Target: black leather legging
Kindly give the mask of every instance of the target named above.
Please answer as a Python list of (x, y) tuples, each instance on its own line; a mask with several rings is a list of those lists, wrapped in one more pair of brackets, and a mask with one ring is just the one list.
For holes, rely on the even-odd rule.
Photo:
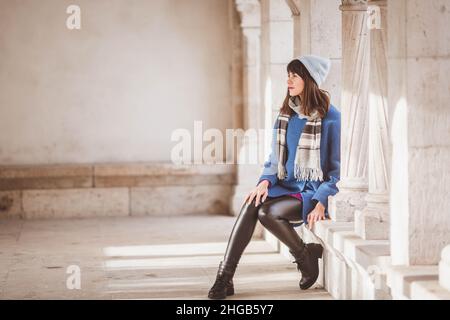
[(249, 204), (243, 204), (239, 214), (232, 230), (224, 257), (224, 263), (227, 265), (237, 265), (243, 252), (251, 239), (258, 219), (263, 226), (267, 229), (289, 248), (292, 251), (297, 252), (302, 249), (303, 242), (289, 221), (301, 221), (302, 201), (291, 196), (287, 195), (276, 198), (267, 197), (263, 203), (255, 207), (255, 199)]

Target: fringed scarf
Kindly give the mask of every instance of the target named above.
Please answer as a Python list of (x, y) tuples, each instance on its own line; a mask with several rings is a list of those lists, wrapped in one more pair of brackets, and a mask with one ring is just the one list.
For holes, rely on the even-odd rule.
[[(295, 159), (294, 177), (298, 180), (323, 181), (323, 175), (320, 164), (321, 119), (317, 111), (309, 117), (301, 113), (300, 100), (298, 96), (289, 98), (289, 106), (302, 118), (306, 118), (306, 123), (301, 134), (297, 147)], [(282, 180), (286, 178), (287, 174), (285, 164), (287, 159), (286, 136), (288, 123), (290, 116), (279, 114), (278, 117), (277, 142), (278, 156), (278, 178)]]

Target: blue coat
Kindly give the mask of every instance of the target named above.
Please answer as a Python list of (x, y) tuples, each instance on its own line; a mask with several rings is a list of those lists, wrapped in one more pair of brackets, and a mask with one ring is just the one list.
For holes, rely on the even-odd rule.
[[(263, 171), (258, 183), (265, 179), (269, 180), (271, 184), (268, 190), (268, 197), (274, 197), (301, 192), (303, 200), (303, 208), (301, 214), (299, 211), (299, 216), (307, 225), (307, 216), (314, 208), (318, 200), (325, 206), (325, 214), (328, 218), (328, 196), (333, 196), (339, 191), (336, 185), (340, 178), (340, 134), (341, 118), (339, 110), (331, 104), (327, 115), (322, 120), (320, 151), (320, 156), (321, 168), (323, 173), (324, 181), (297, 181), (294, 176), (294, 163), (298, 142), (306, 120), (301, 118), (296, 114), (290, 117), (287, 130), (286, 137), (288, 155), (286, 164), (287, 176), (284, 180), (279, 180), (277, 176), (278, 159), (276, 153), (276, 143), (277, 121), (275, 121), (272, 138), (272, 149), (267, 161), (265, 161)], [(298, 226), (302, 223), (295, 223), (294, 226)]]

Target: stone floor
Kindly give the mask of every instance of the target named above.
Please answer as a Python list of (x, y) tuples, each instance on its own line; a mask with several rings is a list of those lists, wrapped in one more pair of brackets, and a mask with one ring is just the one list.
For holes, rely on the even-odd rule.
[[(0, 220), (0, 299), (206, 299), (207, 292), (215, 278), (216, 270), (226, 248), (226, 241), (236, 218), (225, 216), (184, 216), (180, 217), (142, 217), (48, 220)], [(330, 295), (320, 287), (302, 291), (298, 289), (299, 274), (292, 262), (276, 252), (265, 242), (260, 239), (253, 239), (247, 248), (235, 276), (236, 293), (231, 299), (331, 299)], [(80, 267), (80, 289), (67, 289), (66, 281), (71, 275), (66, 272), (71, 264)]]

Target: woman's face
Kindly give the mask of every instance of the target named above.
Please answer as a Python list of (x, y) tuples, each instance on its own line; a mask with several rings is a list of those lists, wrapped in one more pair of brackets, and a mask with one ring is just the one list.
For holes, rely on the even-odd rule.
[(296, 73), (288, 72), (288, 78), (287, 83), (289, 91), (289, 95), (292, 96), (297, 96), (301, 94), (304, 88), (304, 82), (302, 78), (297, 74)]

